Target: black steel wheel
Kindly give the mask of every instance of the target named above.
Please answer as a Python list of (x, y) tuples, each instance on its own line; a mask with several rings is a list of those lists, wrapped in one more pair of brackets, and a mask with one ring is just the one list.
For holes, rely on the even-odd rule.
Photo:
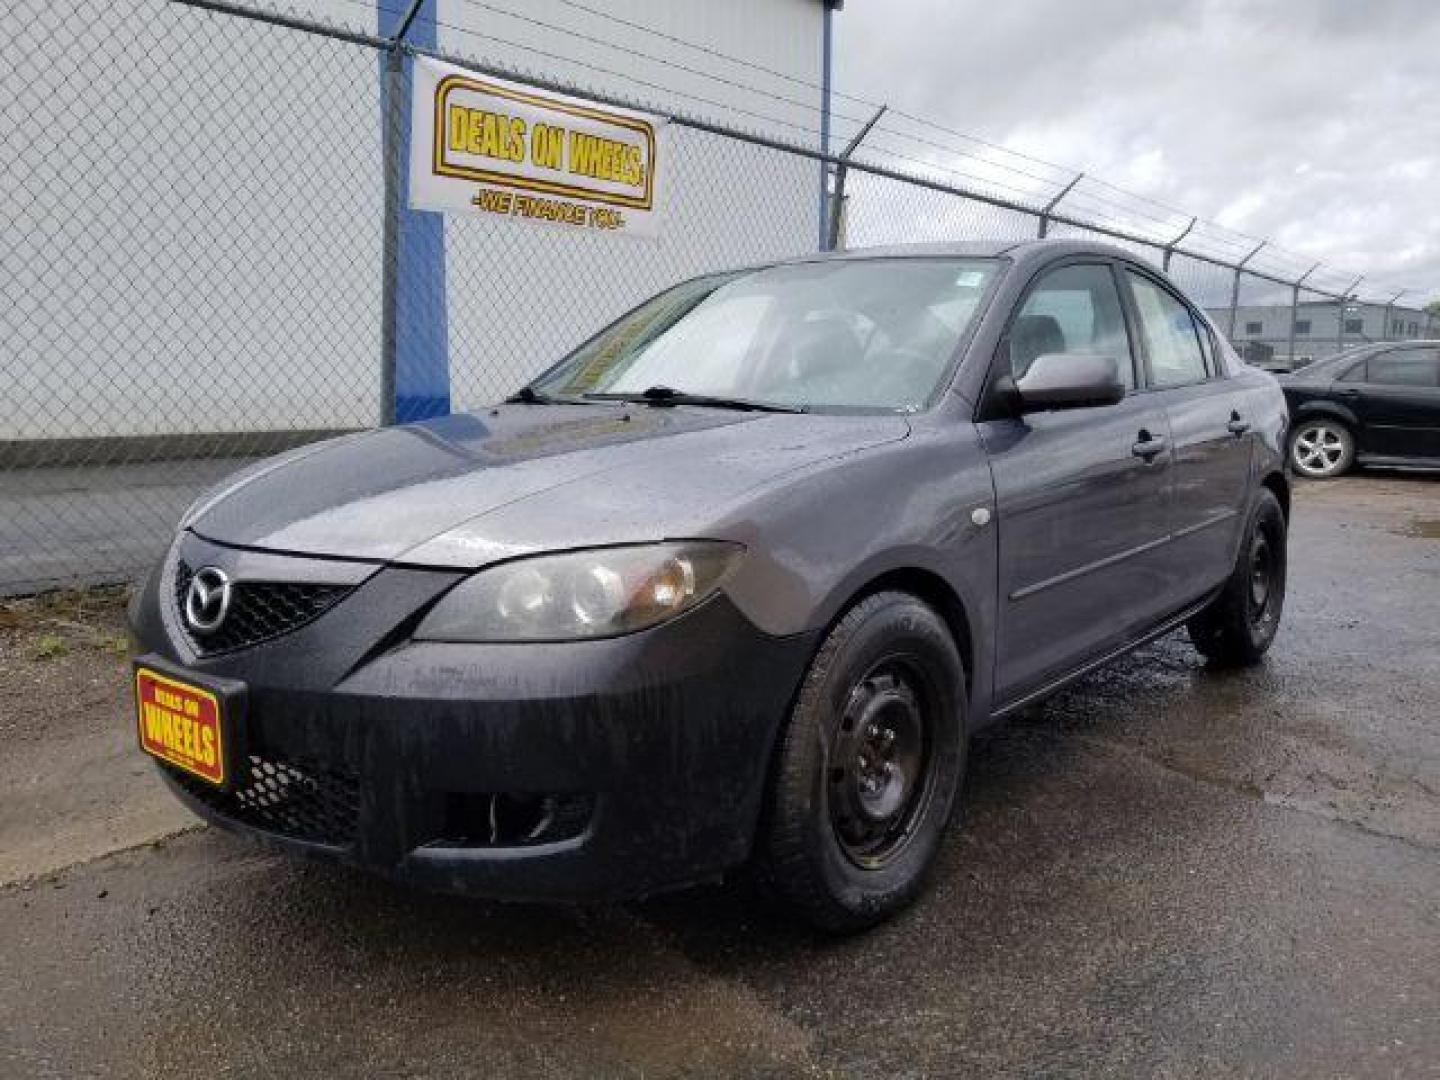
[(909, 658), (887, 657), (859, 679), (847, 697), (834, 743), (827, 757), (829, 818), (843, 852), (860, 868), (879, 869), (898, 854), (913, 833), (913, 827), (934, 787), (931, 727), (935, 724), (933, 690), (925, 685), (926, 679)]
[(1192, 642), (1205, 657), (1217, 663), (1231, 665), (1256, 664), (1268, 650), (1278, 630), (1284, 603), (1287, 569), (1287, 522), (1278, 500), (1269, 489), (1262, 489), (1252, 510), (1233, 572), (1219, 595), (1187, 625)]
[(964, 672), (960, 656), (944, 620), (929, 606), (909, 594), (888, 591), (863, 599), (836, 624), (816, 653), (779, 746), (756, 852), (761, 879), (820, 928), (841, 932), (859, 930), (893, 914), (917, 895), (950, 814), (965, 762)]

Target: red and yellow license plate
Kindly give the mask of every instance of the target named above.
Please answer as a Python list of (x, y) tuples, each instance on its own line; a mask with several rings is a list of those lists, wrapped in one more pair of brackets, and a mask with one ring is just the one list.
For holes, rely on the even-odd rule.
[(224, 785), (226, 778), (221, 704), (215, 693), (142, 667), (134, 672), (139, 742), (145, 752), (216, 785)]

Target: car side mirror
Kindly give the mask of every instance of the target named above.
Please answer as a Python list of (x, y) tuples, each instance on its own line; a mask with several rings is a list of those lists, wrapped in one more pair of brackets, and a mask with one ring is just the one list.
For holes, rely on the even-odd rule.
[(1111, 405), (1121, 401), (1126, 393), (1126, 387), (1120, 377), (1118, 360), (1111, 357), (1071, 353), (1048, 353), (1036, 358), (1022, 377), (1014, 381), (1013, 390), (1022, 412)]

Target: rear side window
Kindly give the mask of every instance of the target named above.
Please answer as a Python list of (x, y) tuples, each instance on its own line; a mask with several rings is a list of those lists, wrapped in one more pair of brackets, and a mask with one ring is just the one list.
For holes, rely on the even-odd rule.
[(1010, 369), (1016, 380), (1024, 375), (1038, 356), (1054, 353), (1090, 354), (1115, 358), (1123, 384), (1130, 389), (1135, 385), (1130, 343), (1113, 274), (1107, 265), (1086, 265), (1060, 267), (1043, 276), (1023, 303), (1012, 324), (1008, 339)]
[(1200, 342), (1200, 331), (1189, 308), (1173, 295), (1147, 278), (1127, 271), (1139, 316), (1141, 329), (1150, 363), (1153, 386), (1159, 387), (1178, 386), (1203, 381), (1208, 377), (1207, 366)]
[(1368, 363), (1368, 382), (1372, 384), (1434, 387), (1440, 384), (1440, 363), (1434, 350), (1424, 349), (1400, 349), (1372, 356)]

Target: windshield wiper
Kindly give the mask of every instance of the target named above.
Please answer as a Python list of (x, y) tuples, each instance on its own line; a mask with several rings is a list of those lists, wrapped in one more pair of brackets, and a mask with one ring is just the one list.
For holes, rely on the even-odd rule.
[(686, 405), (763, 412), (788, 413), (803, 413), (807, 411), (804, 406), (755, 401), (747, 399), (689, 393), (666, 386), (653, 386), (637, 394), (632, 392), (620, 393), (600, 392), (583, 394), (586, 399), (643, 402), (659, 407), (663, 406)]

